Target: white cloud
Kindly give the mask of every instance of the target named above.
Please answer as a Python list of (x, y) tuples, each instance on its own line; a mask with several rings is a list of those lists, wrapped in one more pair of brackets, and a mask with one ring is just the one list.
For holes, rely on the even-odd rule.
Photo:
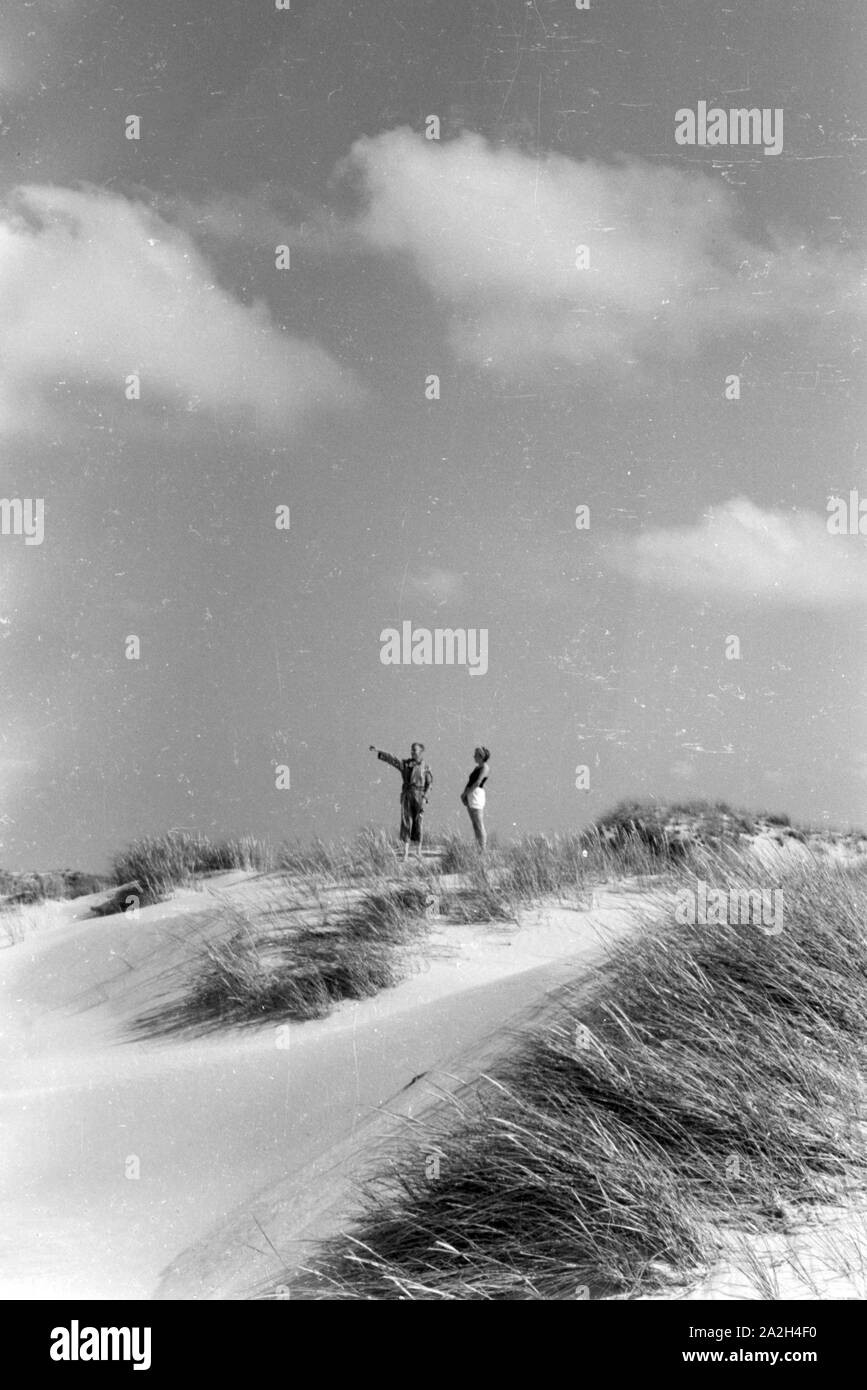
[(819, 609), (867, 603), (867, 552), (863, 540), (829, 534), (824, 516), (804, 511), (775, 512), (763, 510), (744, 498), (736, 498), (709, 512), (697, 526), (646, 531), (631, 542), (619, 542), (611, 548), (610, 559), (616, 568), (641, 583), (704, 598), (757, 599), (765, 603)]
[[(857, 277), (847, 261), (833, 252), (815, 253), (767, 232), (760, 240), (738, 229), (739, 206), (731, 189), (704, 175), (636, 162), (617, 166), (550, 155), (536, 158), (513, 149), (493, 147), (471, 132), (449, 142), (432, 142), (405, 128), (357, 141), (341, 171), (358, 183), (366, 205), (355, 224), (356, 235), (370, 251), (407, 256), (425, 281), (450, 309), (452, 342), (462, 359), (506, 368), (559, 360), (579, 364), (603, 360), (624, 365), (653, 352), (688, 352), (704, 339), (735, 328), (837, 309), (857, 292)], [(589, 247), (590, 268), (576, 268), (576, 249)]]
[(163, 221), (143, 204), (93, 190), (80, 191), (50, 186), (29, 186), (15, 191), (0, 219), (0, 430), (56, 428), (59, 390), (72, 400), (96, 386), (122, 402), (125, 376), (136, 371), (141, 377), (142, 400), (166, 399), (186, 411), (249, 412), (265, 427), (285, 426), (311, 405), (351, 398), (357, 388), (325, 351), (279, 330), (263, 304), (244, 305), (216, 284), (207, 262), (187, 234)]

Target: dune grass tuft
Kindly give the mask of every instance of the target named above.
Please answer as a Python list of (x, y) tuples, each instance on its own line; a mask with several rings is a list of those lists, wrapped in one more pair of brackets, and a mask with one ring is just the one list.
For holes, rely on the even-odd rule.
[(141, 906), (164, 899), (174, 888), (188, 885), (203, 874), (237, 869), (266, 871), (274, 867), (275, 857), (272, 846), (251, 836), (214, 841), (204, 836), (184, 831), (176, 831), (160, 836), (144, 837), (135, 841), (113, 859), (114, 881), (119, 884), (136, 880), (144, 890)]
[(296, 901), (274, 896), (265, 910), (229, 906), (222, 911), (223, 932), (204, 941), (180, 1001), (139, 1019), (138, 1031), (149, 1035), (177, 1031), (208, 1031), (215, 1028), (284, 1020), (300, 1021), (324, 1017), (340, 1000), (365, 998), (396, 984), (412, 967), (410, 948), (423, 940), (430, 894), (421, 886), (408, 885), (361, 895), (357, 901), (327, 911), (314, 923), (298, 915)]
[(398, 865), (398, 858), (393, 844), (384, 830), (365, 826), (349, 841), (324, 841), (318, 837), (308, 844), (288, 843), (281, 846), (276, 856), (276, 866), (291, 876), (316, 876), (320, 882), (338, 883), (347, 880), (375, 877), (395, 872)]
[(0, 948), (10, 947), (18, 944), (34, 934), (65, 925), (69, 922), (68, 910), (63, 900), (42, 899), (32, 902), (15, 904), (0, 912)]

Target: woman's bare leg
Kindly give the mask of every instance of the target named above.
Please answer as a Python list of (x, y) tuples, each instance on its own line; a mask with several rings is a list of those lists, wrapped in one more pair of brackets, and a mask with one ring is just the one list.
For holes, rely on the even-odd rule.
[(484, 823), (484, 815), (482, 810), (474, 808), (467, 807), (480, 853), (484, 854), (486, 849), (486, 831)]

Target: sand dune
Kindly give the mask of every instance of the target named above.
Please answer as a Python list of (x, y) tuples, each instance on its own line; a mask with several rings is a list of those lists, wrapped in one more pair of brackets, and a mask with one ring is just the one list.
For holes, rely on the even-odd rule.
[(282, 1264), (304, 1256), (308, 1241), (339, 1224), (351, 1206), (352, 1182), (396, 1124), (436, 1102), (438, 1090), (466, 1082), (544, 1002), (547, 991), (591, 968), (608, 940), (631, 929), (630, 897), (603, 893), (594, 911), (555, 910), (525, 914), (520, 926), (437, 927), (408, 980), (370, 1000), (342, 1005), (324, 1020), (221, 1033), (202, 1038), (141, 1039), (131, 1027), (143, 1010), (171, 999), (186, 964), (203, 939), (222, 930), (218, 900), (239, 901), (262, 890), (261, 881), (237, 874), (211, 881), (207, 892), (178, 893), (170, 904), (144, 909), (137, 918), (89, 918), (87, 898), (68, 903), (68, 921), (0, 953), (4, 1087), (0, 1104), (7, 1142), (0, 1200), (0, 1293), (7, 1298), (239, 1297), (275, 1279)]

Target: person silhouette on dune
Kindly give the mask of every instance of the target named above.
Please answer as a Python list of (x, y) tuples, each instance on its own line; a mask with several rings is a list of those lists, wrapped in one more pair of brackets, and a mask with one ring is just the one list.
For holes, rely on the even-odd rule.
[(484, 789), (488, 774), (488, 762), (491, 752), (484, 746), (478, 746), (474, 751), (475, 766), (470, 774), (460, 799), (468, 811), (480, 853), (484, 856), (487, 838), (484, 820), (484, 811), (486, 798)]
[(401, 815), (400, 838), (404, 845), (404, 860), (408, 858), (410, 843), (417, 845), (417, 857), (422, 860), (423, 818), (424, 810), (433, 779), (430, 767), (423, 759), (424, 745), (415, 741), (411, 746), (411, 757), (402, 759), (391, 754), (376, 749), (374, 745), (369, 745), (369, 750), (377, 753), (378, 759), (388, 763), (401, 773), (402, 781), (400, 800)]

